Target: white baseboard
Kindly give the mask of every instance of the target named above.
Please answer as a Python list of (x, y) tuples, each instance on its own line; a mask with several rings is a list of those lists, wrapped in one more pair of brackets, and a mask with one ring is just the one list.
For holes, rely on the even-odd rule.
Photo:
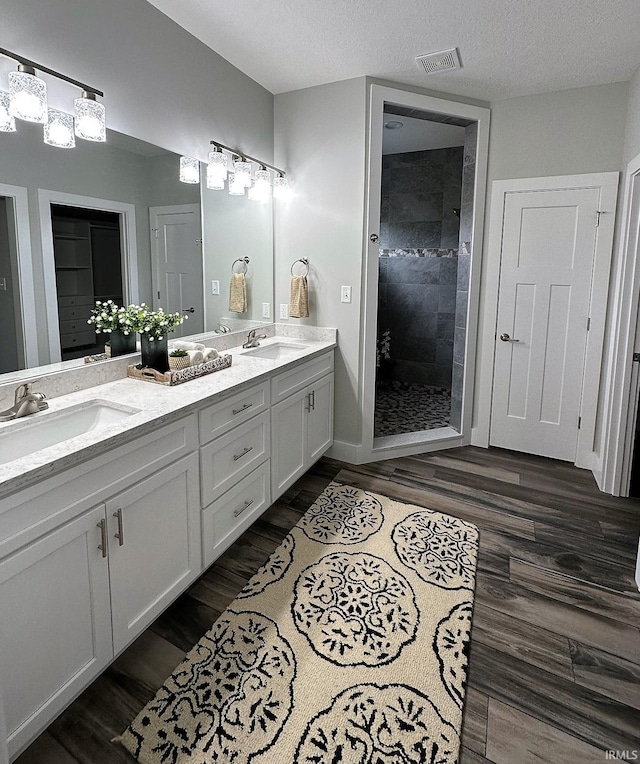
[(326, 453), (328, 457), (353, 464), (359, 464), (361, 457), (361, 446), (357, 444), (353, 444), (342, 441), (334, 440), (333, 444)]

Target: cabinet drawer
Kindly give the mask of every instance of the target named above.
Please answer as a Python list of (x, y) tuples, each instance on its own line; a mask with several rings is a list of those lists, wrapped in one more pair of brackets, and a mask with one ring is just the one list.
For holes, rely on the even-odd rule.
[(267, 407), (269, 400), (269, 381), (250, 387), (244, 391), (209, 406), (200, 412), (199, 417), (200, 443), (204, 445), (239, 424), (264, 411)]
[(201, 470), (202, 506), (208, 505), (250, 472), (270, 455), (270, 413), (266, 411), (201, 448)]
[(334, 355), (332, 351), (315, 359), (276, 376), (272, 380), (272, 403), (277, 403), (325, 375), (333, 371), (334, 365)]
[(87, 321), (91, 314), (91, 305), (89, 304), (84, 305), (59, 307), (59, 317), (61, 321), (77, 319)]
[(81, 294), (83, 295), (63, 296), (58, 296), (58, 302), (59, 308), (86, 306), (88, 313), (94, 306), (94, 295)]
[(61, 348), (64, 349), (93, 345), (97, 342), (95, 331), (89, 330), (66, 334), (61, 334)]
[[(95, 330), (88, 325), (86, 319), (76, 318), (77, 319), (61, 320), (60, 323), (60, 329), (61, 335), (65, 335), (90, 332), (95, 336), (96, 336)], [(105, 340), (109, 338), (105, 338)]]
[(208, 568), (217, 558), (270, 504), (270, 468), (268, 460), (234, 486), (220, 498), (208, 506), (202, 513), (203, 557), (204, 566)]

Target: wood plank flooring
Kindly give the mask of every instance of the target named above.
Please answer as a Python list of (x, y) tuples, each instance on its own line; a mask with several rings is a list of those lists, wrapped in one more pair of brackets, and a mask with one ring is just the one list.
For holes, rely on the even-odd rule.
[(590, 473), (550, 460), (501, 450), (465, 448), (358, 466), (322, 459), (274, 505), (96, 681), (65, 711), (16, 762), (23, 764), (131, 764), (130, 756), (111, 741), (146, 703), (186, 652), (211, 625), (331, 479), (469, 520), (480, 527), (480, 547), (461, 764), (587, 764), (607, 761), (606, 751), (640, 752), (640, 596), (634, 582), (635, 557), (640, 529), (640, 501), (613, 498), (598, 491)]

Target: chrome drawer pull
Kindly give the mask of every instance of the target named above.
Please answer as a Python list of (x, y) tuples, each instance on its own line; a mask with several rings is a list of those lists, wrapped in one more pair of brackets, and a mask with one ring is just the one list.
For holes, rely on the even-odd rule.
[(124, 542), (123, 523), (122, 510), (121, 508), (116, 511), (118, 512), (113, 513), (113, 516), (117, 518), (118, 526), (118, 531), (115, 535), (119, 542), (119, 546), (123, 546)]
[(240, 515), (253, 504), (253, 500), (247, 500), (242, 507), (238, 508), (239, 509), (234, 510), (234, 516), (237, 517)]
[(241, 453), (233, 456), (233, 460), (236, 461), (238, 460), (253, 450), (253, 447), (245, 447)]
[(232, 412), (233, 415), (236, 415), (252, 407), (253, 403), (247, 403), (249, 404), (244, 404), (241, 408), (237, 409), (233, 409)]
[(97, 525), (101, 532), (101, 545), (98, 546), (98, 549), (102, 551), (102, 557), (106, 558), (108, 554), (108, 548), (107, 535), (106, 520), (102, 519)]

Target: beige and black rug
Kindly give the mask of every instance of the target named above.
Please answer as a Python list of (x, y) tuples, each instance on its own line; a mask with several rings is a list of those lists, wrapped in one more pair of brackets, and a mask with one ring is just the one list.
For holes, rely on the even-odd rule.
[(332, 482), (208, 633), (197, 644), (118, 740), (143, 764), (419, 764), (454, 764), (458, 757), (478, 540), (477, 528), (461, 520)]

